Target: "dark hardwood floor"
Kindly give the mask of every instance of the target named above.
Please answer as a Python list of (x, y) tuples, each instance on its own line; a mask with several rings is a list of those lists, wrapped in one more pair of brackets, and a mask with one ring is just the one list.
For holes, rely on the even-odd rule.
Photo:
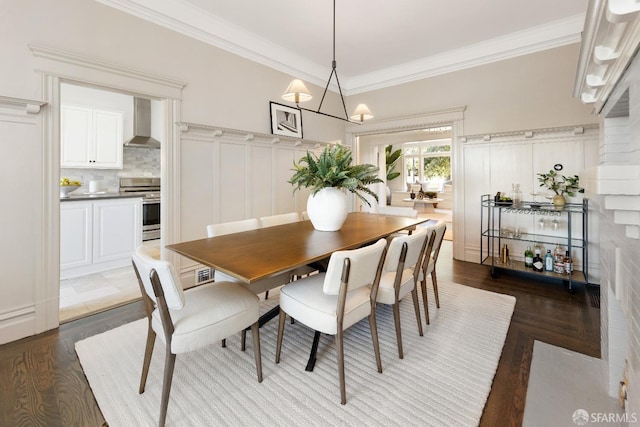
[[(488, 399), (480, 426), (520, 426), (522, 422), (534, 340), (538, 340), (596, 357), (600, 357), (599, 309), (592, 308), (584, 286), (577, 286), (576, 293), (571, 294), (560, 285), (541, 282), (524, 277), (504, 274), (495, 279), (491, 278), (487, 266), (451, 260), (450, 243), (445, 243), (437, 267), (439, 278), (483, 289), (516, 296), (517, 302), (491, 392)], [(59, 329), (0, 346), (0, 426), (99, 426), (106, 425), (79, 363), (74, 348), (74, 342), (143, 317), (143, 304), (139, 301), (124, 306), (62, 325)]]

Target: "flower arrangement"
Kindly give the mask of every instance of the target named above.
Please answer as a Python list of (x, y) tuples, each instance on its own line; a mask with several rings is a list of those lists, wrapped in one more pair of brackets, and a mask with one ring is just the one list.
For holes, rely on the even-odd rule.
[(366, 186), (383, 181), (377, 176), (378, 168), (370, 164), (352, 165), (352, 154), (350, 149), (340, 144), (326, 146), (319, 156), (309, 152), (301, 158), (298, 163), (294, 163), (295, 173), (289, 182), (295, 186), (294, 191), (304, 187), (310, 187), (312, 196), (325, 187), (343, 188), (353, 193), (370, 206), (370, 202), (364, 197), (363, 193), (367, 194), (378, 200), (377, 194)]
[(584, 188), (579, 187), (579, 176), (575, 175), (572, 177), (568, 177), (559, 174), (554, 170), (550, 170), (549, 173), (538, 173), (538, 180), (540, 183), (540, 187), (545, 187), (553, 192), (557, 195), (562, 195), (566, 194), (573, 198), (578, 193), (584, 193)]

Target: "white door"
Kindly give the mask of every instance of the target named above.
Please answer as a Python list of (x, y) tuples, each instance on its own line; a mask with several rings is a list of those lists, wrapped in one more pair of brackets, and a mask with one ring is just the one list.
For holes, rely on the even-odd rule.
[(92, 263), (92, 219), (92, 202), (70, 201), (60, 203), (60, 267), (61, 271), (88, 265)]

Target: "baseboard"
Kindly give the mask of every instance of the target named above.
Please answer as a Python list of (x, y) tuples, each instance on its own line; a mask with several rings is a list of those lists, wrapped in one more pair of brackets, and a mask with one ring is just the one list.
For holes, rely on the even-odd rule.
[(10, 342), (29, 336), (35, 335), (36, 331), (36, 325), (35, 306), (28, 306), (22, 308), (9, 311), (0, 314), (0, 344), (4, 344)]

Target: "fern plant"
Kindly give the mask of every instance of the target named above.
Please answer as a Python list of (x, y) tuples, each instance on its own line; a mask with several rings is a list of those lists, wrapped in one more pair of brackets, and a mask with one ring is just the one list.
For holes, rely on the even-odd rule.
[(298, 163), (294, 163), (294, 174), (288, 182), (295, 186), (294, 192), (304, 187), (310, 189), (313, 196), (325, 187), (334, 187), (340, 189), (345, 189), (353, 193), (361, 200), (370, 206), (370, 202), (363, 196), (367, 194), (378, 200), (377, 194), (366, 186), (384, 181), (377, 177), (378, 168), (370, 164), (352, 165), (352, 154), (350, 149), (340, 144), (326, 146), (319, 156), (309, 152), (300, 159)]

